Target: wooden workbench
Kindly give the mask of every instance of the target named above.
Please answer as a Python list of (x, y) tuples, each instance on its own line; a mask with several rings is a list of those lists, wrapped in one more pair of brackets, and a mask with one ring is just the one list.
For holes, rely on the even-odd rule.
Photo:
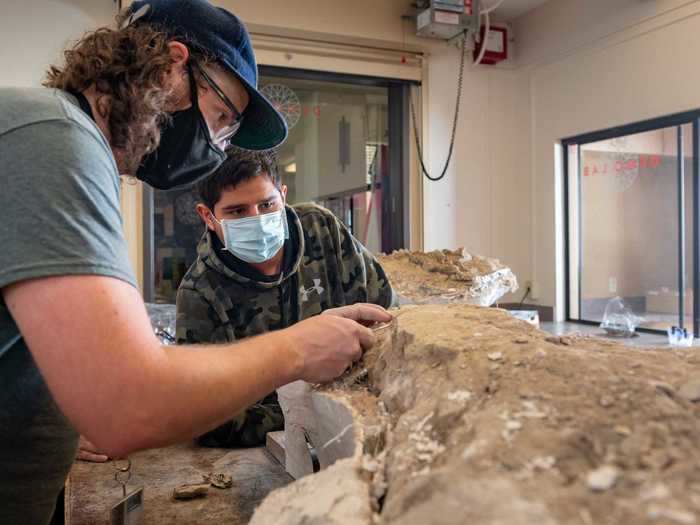
[[(140, 486), (145, 487), (144, 502), (144, 525), (160, 524), (183, 525), (223, 523), (235, 525), (248, 523), (256, 507), (269, 492), (290, 483), (292, 479), (278, 462), (263, 448), (233, 450), (202, 448), (187, 444), (137, 453), (132, 456), (132, 479), (128, 488), (132, 490)], [(121, 486), (114, 481), (114, 468), (111, 462), (104, 464), (76, 462), (71, 472), (66, 489), (66, 525), (109, 525), (110, 508), (122, 497)], [(178, 485), (202, 482), (202, 476), (212, 472), (230, 474), (233, 478), (233, 488), (221, 490), (211, 486), (207, 498), (188, 501), (176, 501), (172, 499), (173, 489)]]

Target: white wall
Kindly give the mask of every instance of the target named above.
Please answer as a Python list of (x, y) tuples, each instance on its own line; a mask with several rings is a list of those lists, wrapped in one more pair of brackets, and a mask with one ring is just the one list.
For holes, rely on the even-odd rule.
[(561, 138), (700, 107), (700, 70), (697, 66), (700, 53), (700, 3), (671, 0), (653, 2), (594, 0), (558, 0), (545, 5), (515, 23), (519, 40), (518, 57), (529, 77), (531, 93), (531, 138), (533, 218), (532, 229), (532, 257), (533, 277), (540, 284), (543, 304), (556, 305), (558, 314), (563, 313), (563, 247), (561, 243), (561, 215), (556, 191), (561, 182), (554, 156), (555, 145)]
[[(529, 86), (526, 76), (517, 71), (468, 65), (465, 74), (462, 105), (453, 160), (445, 180), (437, 182), (424, 181), (425, 230), (425, 249), (465, 247), (470, 252), (496, 257), (513, 268), (521, 283), (530, 279), (531, 272), (529, 252), (531, 203), (529, 181)], [(428, 103), (430, 144), (429, 155), (433, 176), (440, 173), (447, 155), (455, 103), (457, 66), (460, 56), (456, 49), (440, 53), (431, 53), (429, 60), (429, 92)]]
[(3, 0), (0, 10), (0, 85), (9, 86), (40, 86), (48, 65), (62, 61), (61, 52), (70, 42), (80, 37), (85, 31), (112, 23), (117, 12), (116, 5), (113, 0)]
[(403, 22), (401, 16), (410, 11), (410, 0), (363, 0), (341, 1), (305, 0), (213, 0), (214, 3), (230, 10), (243, 19), (246, 23), (266, 25), (347, 36), (398, 42), (402, 42), (404, 38), (404, 23), (407, 30), (405, 34), (408, 41), (412, 40), (408, 26), (409, 22)]

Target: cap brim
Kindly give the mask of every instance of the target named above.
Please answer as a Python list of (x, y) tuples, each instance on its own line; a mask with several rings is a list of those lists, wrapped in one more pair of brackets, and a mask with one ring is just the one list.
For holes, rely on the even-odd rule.
[(254, 87), (249, 84), (230, 64), (225, 64), (245, 86), (250, 96), (250, 101), (244, 112), (244, 118), (241, 128), (231, 140), (231, 145), (244, 149), (256, 151), (273, 149), (281, 145), (286, 139), (288, 135), (288, 127), (285, 119), (263, 95)]

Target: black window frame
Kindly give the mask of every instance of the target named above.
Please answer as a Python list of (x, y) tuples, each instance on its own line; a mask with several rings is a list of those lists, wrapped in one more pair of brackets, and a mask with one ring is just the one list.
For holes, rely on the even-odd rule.
[[(681, 158), (684, 154), (682, 126), (692, 125), (692, 190), (693, 243), (692, 247), (693, 263), (692, 279), (693, 299), (693, 329), (694, 337), (700, 337), (700, 153), (700, 110), (691, 110), (623, 125), (565, 138), (560, 141), (563, 151), (563, 200), (564, 232), (565, 318), (567, 322), (585, 325), (599, 325), (599, 322), (571, 318), (571, 255), (570, 251), (571, 211), (569, 204), (570, 193), (569, 150), (570, 146), (576, 146), (579, 164), (581, 160), (580, 149), (583, 145), (630, 135), (670, 128), (677, 127), (677, 153)], [(686, 233), (685, 228), (681, 228), (678, 238), (679, 310), (678, 314), (680, 326), (685, 323), (685, 289)], [(678, 220), (680, 225), (685, 223), (686, 190), (685, 185), (685, 162), (678, 162)], [(582, 236), (579, 234), (579, 259), (577, 263), (579, 298), (579, 312), (581, 312), (581, 276)], [(659, 334), (666, 333), (662, 330), (643, 328), (636, 329), (644, 333)], [(581, 193), (579, 189), (578, 196), (578, 223), (581, 224)], [(578, 182), (580, 186), (580, 165)]]

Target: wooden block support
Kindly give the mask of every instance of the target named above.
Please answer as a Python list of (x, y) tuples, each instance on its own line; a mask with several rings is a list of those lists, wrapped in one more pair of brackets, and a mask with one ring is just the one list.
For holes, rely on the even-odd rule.
[(341, 399), (323, 392), (313, 391), (310, 384), (299, 381), (278, 389), (278, 398), (285, 416), (285, 433), (284, 437), (285, 457), (285, 468), (292, 477), (298, 479), (314, 472), (314, 464), (311, 448), (316, 452), (321, 470), (328, 467), (339, 459), (353, 457), (357, 452), (354, 416), (348, 404)]
[(361, 420), (355, 418), (355, 414), (347, 403), (337, 397), (321, 392), (312, 392), (310, 396), (312, 407), (316, 415), (315, 420), (316, 425), (314, 434), (316, 441), (312, 443), (316, 451), (321, 469), (326, 468), (340, 459), (349, 458), (361, 453), (361, 447), (357, 450), (359, 444), (356, 439), (356, 428), (362, 424)]
[(297, 479), (314, 472), (312, 459), (309, 453), (305, 435), (309, 435), (312, 440), (318, 441), (315, 431), (316, 426), (315, 419), (310, 399), (311, 393), (311, 386), (303, 381), (297, 381), (278, 389), (278, 399), (285, 418), (285, 467), (287, 471), (293, 478)]
[(269, 432), (266, 437), (266, 447), (268, 452), (283, 466), (286, 464), (285, 441), (285, 431), (278, 431), (276, 432)]

